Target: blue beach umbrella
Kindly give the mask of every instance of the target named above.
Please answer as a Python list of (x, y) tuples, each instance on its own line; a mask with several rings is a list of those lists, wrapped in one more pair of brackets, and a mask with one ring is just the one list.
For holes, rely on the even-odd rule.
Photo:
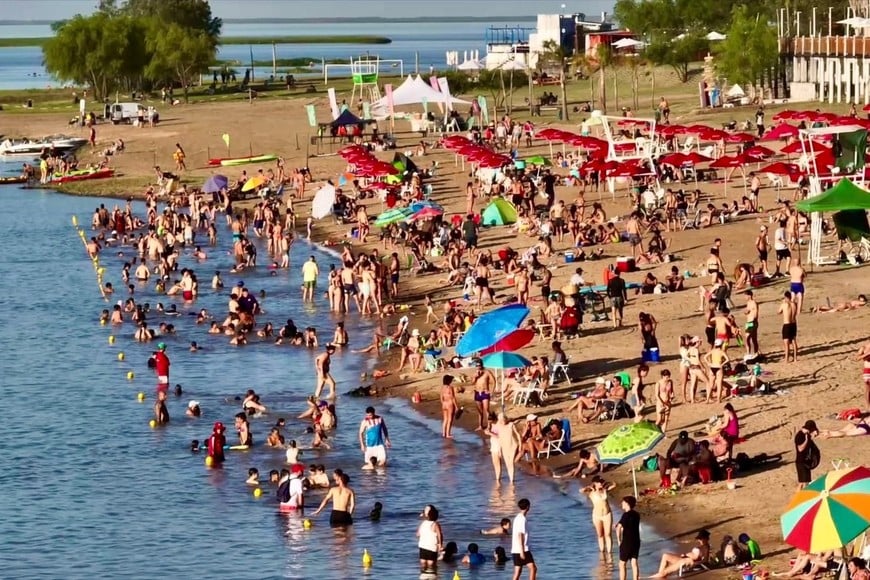
[(228, 186), (228, 177), (221, 175), (213, 175), (207, 179), (202, 188), (204, 193), (215, 193), (220, 191)]
[(469, 329), (462, 337), (456, 345), (456, 353), (461, 357), (469, 356), (490, 347), (512, 331), (516, 330), (528, 315), (530, 311), (527, 307), (521, 304), (515, 303), (490, 311), (478, 317)]
[(423, 209), (430, 208), (438, 210), (444, 213), (444, 208), (439, 204), (435, 202), (427, 200), (423, 200), (419, 201), (416, 201), (410, 204), (410, 208), (415, 214)]
[(531, 361), (525, 357), (517, 353), (511, 352), (497, 352), (486, 355), (482, 359), (482, 363), (485, 368), (496, 369), (507, 369), (524, 368), (531, 365)]

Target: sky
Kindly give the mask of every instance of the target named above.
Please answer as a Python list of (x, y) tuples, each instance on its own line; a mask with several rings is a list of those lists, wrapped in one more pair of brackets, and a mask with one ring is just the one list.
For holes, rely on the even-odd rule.
[[(597, 17), (603, 11), (612, 12), (614, 0), (439, 0), (435, 1), (425, 0), (210, 0), (213, 13), (217, 16), (225, 19), (278, 17), (282, 18), (307, 17), (316, 18), (340, 16), (345, 17), (371, 16), (422, 17), (441, 15), (457, 16), (461, 15), (476, 16), (496, 15), (503, 16), (532, 16), (539, 13), (580, 12)], [(55, 20), (67, 18), (78, 13), (86, 14), (94, 10), (98, 0), (0, 0), (4, 9), (0, 19), (31, 20)]]

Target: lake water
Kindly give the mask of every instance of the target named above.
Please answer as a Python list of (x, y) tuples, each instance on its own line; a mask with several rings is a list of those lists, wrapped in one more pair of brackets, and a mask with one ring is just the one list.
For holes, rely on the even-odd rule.
[[(370, 35), (390, 37), (394, 42), (386, 45), (346, 44), (296, 44), (276, 46), (277, 58), (311, 58), (319, 64), (320, 59), (348, 59), (366, 54), (377, 55), (384, 59), (402, 60), (405, 74), (413, 72), (416, 61), (422, 73), (433, 67), (443, 70), (446, 66), (446, 51), (462, 51), (478, 50), (481, 57), (485, 56), (487, 23), (479, 22), (463, 23), (427, 22), (409, 24), (405, 23), (386, 22), (378, 24), (364, 23), (338, 23), (284, 24), (226, 23), (222, 34), (228, 37), (235, 36), (273, 37), (280, 36)], [(0, 89), (44, 88), (59, 85), (46, 72), (42, 65), (42, 52), (40, 47), (1, 47), (0, 52)], [(251, 61), (251, 50), (255, 60), (272, 60), (272, 45), (228, 45), (220, 48), (218, 59), (237, 61), (242, 68)], [(46, 37), (52, 35), (49, 25), (0, 25), (0, 38), (17, 37)], [(272, 74), (271, 67), (257, 67), (256, 76)], [(534, 27), (534, 19), (515, 23), (527, 27)], [(335, 76), (342, 75), (341, 69), (335, 69)], [(383, 68), (385, 74), (391, 69)]]
[[(108, 306), (98, 295), (96, 277), (70, 220), (73, 214), (86, 226), (95, 207), (103, 201), (111, 209), (114, 202), (0, 186), (5, 211), (0, 216), (0, 244), (9, 250), (0, 255), (0, 391), (9, 404), (3, 421), (7, 444), (0, 479), (0, 560), (4, 577), (118, 578), (158, 575), (167, 578), (411, 578), (417, 576), (416, 527), (421, 506), (431, 502), (440, 508), (446, 541), (456, 541), (461, 549), (474, 540), (488, 556), (499, 541), (477, 535), (476, 531), (514, 513), (518, 498), (531, 498), (530, 539), (543, 578), (597, 578), (597, 553), (587, 507), (577, 494), (576, 483), (555, 485), (553, 481), (520, 475), (515, 489), (493, 485), (488, 451), (477, 436), (461, 432), (452, 443), (438, 438), (439, 423), (421, 418), (406, 401), (338, 398), (339, 427), (331, 451), (308, 453), (303, 460), (349, 471), (358, 501), (357, 524), (345, 534), (330, 530), (324, 513), (310, 530), (303, 529), (301, 517), (278, 515), (269, 487), (258, 500), (244, 483), (248, 467), (257, 466), (262, 474), (281, 467), (282, 453), (261, 446), (269, 427), (278, 416), (288, 418), (287, 436), (305, 445), (310, 439), (295, 419), (314, 385), (313, 350), (260, 343), (237, 348), (197, 327), (189, 313), (203, 307), (223, 317), (228, 294), (205, 289), (193, 308), (139, 286), (135, 295), (140, 302), (176, 304), (185, 314), (174, 319), (150, 315), (151, 326), (164, 319), (176, 325), (179, 336), (167, 338), (172, 384), (183, 384), (185, 395), (169, 400), (170, 426), (150, 430), (155, 379), (146, 362), (154, 345), (133, 343), (131, 322), (116, 330), (97, 324), (98, 311)], [(248, 288), (266, 290), (265, 317), (277, 325), (290, 316), (301, 327), (314, 325), (325, 340), (336, 322), (322, 297), (313, 305), (301, 305), (299, 266), (313, 250), (323, 270), (337, 259), (299, 242), (293, 246), (290, 271), (271, 278), (263, 267), (242, 276)], [(230, 452), (223, 470), (206, 470), (202, 455), (189, 453), (190, 440), (207, 438), (216, 419), (231, 424), (239, 405), (226, 400), (253, 387), (272, 410), (267, 417), (253, 420), (252, 431), (259, 446), (248, 452)], [(388, 423), (394, 444), (388, 470), (382, 474), (363, 473), (355, 434), (365, 406), (373, 402)], [(185, 256), (181, 265), (195, 267), (205, 287), (213, 270), (221, 270), (228, 287), (240, 278), (229, 274), (228, 235), (221, 221), (220, 245), (202, 265)], [(360, 372), (373, 370), (375, 360), (343, 351), (332, 366), (341, 394), (358, 385)], [(346, 321), (355, 347), (367, 343), (374, 323), (351, 314)], [(121, 291), (121, 259), (109, 251), (103, 258), (107, 278)], [(461, 578), (506, 578), (510, 572), (489, 564)], [(649, 572), (660, 547), (651, 540), (646, 543), (643, 566)], [(378, 524), (364, 518), (375, 501), (384, 502), (384, 519)], [(191, 398), (202, 403), (202, 419), (185, 418), (184, 409)], [(371, 552), (375, 565), (366, 573), (360, 564), (364, 548)], [(206, 349), (195, 354), (186, 350), (192, 339)], [(453, 568), (442, 565), (439, 578), (452, 579)], [(0, 165), (0, 174), (13, 174), (18, 165)], [(148, 394), (145, 404), (135, 400), (139, 390)], [(144, 204), (136, 203), (133, 210), (142, 215)]]

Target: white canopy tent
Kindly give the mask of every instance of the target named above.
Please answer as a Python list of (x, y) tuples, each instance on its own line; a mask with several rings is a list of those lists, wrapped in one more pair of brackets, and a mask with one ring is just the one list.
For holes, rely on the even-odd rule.
[(457, 70), (466, 71), (478, 71), (484, 68), (483, 64), (476, 60), (468, 60), (457, 66)]
[(740, 98), (746, 96), (745, 92), (739, 84), (735, 84), (728, 89), (725, 95), (730, 98)]
[(618, 49), (637, 48), (642, 48), (646, 46), (646, 43), (641, 41), (629, 38), (624, 38), (617, 41), (612, 44), (613, 47)]
[(704, 37), (709, 41), (720, 41), (724, 40), (728, 37), (720, 32), (712, 31)]
[[(421, 104), (425, 99), (428, 103), (457, 104), (468, 105), (471, 103), (436, 90), (422, 79), (419, 75), (413, 78), (410, 74), (405, 81), (399, 87), (394, 89), (392, 93), (393, 106), (399, 106), (411, 104)], [(387, 97), (383, 97), (373, 104), (373, 108), (383, 108), (385, 109), (389, 107)]]

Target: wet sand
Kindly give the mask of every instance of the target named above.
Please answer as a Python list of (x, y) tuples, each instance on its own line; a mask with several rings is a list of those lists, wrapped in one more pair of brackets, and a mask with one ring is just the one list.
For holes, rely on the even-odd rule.
[[(845, 313), (810, 314), (808, 309), (817, 304), (844, 302), (865, 291), (870, 270), (862, 267), (809, 268), (804, 312), (799, 319), (800, 358), (796, 363), (782, 362), (778, 302), (789, 283), (780, 279), (755, 291), (760, 307), (760, 347), (769, 357), (763, 368), (779, 395), (733, 399), (746, 439), (734, 452), (782, 454), (782, 461), (737, 479), (737, 490), (728, 490), (724, 482), (691, 486), (676, 494), (643, 496), (638, 507), (646, 522), (677, 543), (691, 543), (698, 529), (709, 528), (716, 548), (723, 535), (747, 532), (762, 545), (767, 569), (784, 570), (793, 551), (783, 543), (778, 519), (796, 488), (792, 436), (806, 419), (816, 419), (821, 429), (839, 428), (839, 422), (829, 417), (846, 408), (865, 408), (860, 364), (851, 358), (866, 338), (867, 308)], [(277, 152), (285, 157), (288, 168), (304, 166), (309, 133), (303, 107), (308, 101), (263, 101), (254, 103), (202, 104), (165, 110), (165, 122), (153, 130), (99, 125), (97, 132), (100, 148), (121, 135), (127, 143), (127, 151), (113, 159), (113, 165), (125, 176), (112, 191), (110, 182), (101, 183), (97, 189), (121, 197), (138, 196), (150, 182), (154, 163), (171, 170), (174, 143), (181, 142), (188, 154), (188, 183), (199, 184), (215, 171), (203, 167), (207, 158), (226, 154), (219, 135), (230, 132), (233, 155)], [(562, 343), (571, 360), (572, 385), (557, 382), (544, 406), (533, 411), (544, 420), (563, 416), (574, 392), (591, 387), (597, 375), (633, 370), (640, 361), (641, 339), (635, 324), (639, 310), (656, 316), (663, 362), (652, 366), (649, 381), (654, 381), (664, 367), (678, 377), (677, 339), (683, 332), (703, 336), (704, 321), (698, 309), (698, 285), (709, 281), (708, 276), (687, 279), (687, 290), (676, 294), (629, 296), (625, 329), (612, 330), (609, 322), (584, 324), (580, 338)], [(729, 278), (737, 263), (755, 260), (754, 239), (763, 216), (750, 216), (709, 228), (666, 234), (681, 271), (699, 272), (715, 237), (722, 238), (722, 260)], [(437, 303), (436, 313), (446, 299), (461, 299), (461, 287), (443, 288), (440, 274), (402, 276), (403, 303), (412, 304), (411, 327), (427, 332), (421, 300), (428, 292)], [(425, 165), (436, 159), (440, 164), (433, 197), (451, 213), (465, 212), (464, 186), (468, 176), (449, 153), (436, 152), (420, 160)], [(440, 374), (392, 375), (376, 383), (388, 396), (409, 397), (418, 390), (424, 399), (416, 408), (427, 415), (440, 416), (438, 397)], [(628, 244), (604, 245), (604, 260), (568, 265), (560, 254), (569, 248), (566, 240), (546, 264), (555, 267), (552, 288), (561, 288), (579, 264), (588, 280), (599, 284), (606, 265), (630, 251)], [(679, 430), (702, 431), (710, 416), (723, 412), (720, 405), (676, 405), (666, 438), (657, 450), (663, 452)], [(867, 458), (863, 437), (819, 441), (823, 465), (815, 472), (819, 476), (841, 458), (856, 466)], [(507, 245), (520, 252), (537, 240), (504, 227), (484, 230), (480, 237), (481, 247), (496, 250)], [(46, 134), (63, 130), (64, 114), (16, 116), (16, 129), (22, 134)], [(618, 423), (580, 424), (572, 413), (574, 450), (594, 445)], [(307, 160), (317, 183), (343, 172), (345, 163), (335, 156)], [(328, 218), (315, 224), (316, 240), (346, 241), (348, 226), (338, 227)], [(608, 192), (601, 195), (608, 217), (629, 213), (624, 185), (614, 201)], [(465, 411), (457, 426), (473, 429), (477, 422), (470, 389), (458, 396)], [(605, 474), (619, 485), (613, 497), (631, 493), (631, 474), (624, 465)], [(725, 198), (723, 184), (698, 184), (708, 202), (720, 205)], [(500, 300), (515, 293), (498, 271), (490, 283)], [(575, 454), (543, 462), (542, 477), (574, 461)], [(549, 339), (537, 340), (522, 351), (525, 356), (549, 354)], [(640, 472), (637, 479), (640, 490), (658, 487), (658, 474)], [(775, 191), (767, 186), (761, 191), (761, 205), (774, 208)], [(576, 197), (574, 188), (558, 187), (556, 197), (570, 203)], [(521, 147), (521, 154), (550, 154), (546, 143), (539, 142), (530, 150)], [(744, 297), (736, 292), (734, 313), (742, 326)], [(509, 406), (507, 416), (521, 422), (529, 409)], [(400, 150), (410, 149), (420, 136), (400, 135)], [(671, 263), (650, 267), (661, 281), (669, 272)], [(388, 354), (378, 366), (393, 371), (398, 363)], [(226, 170), (232, 180), (243, 170), (256, 171), (257, 165)], [(732, 181), (728, 186), (729, 198), (742, 193), (742, 186)], [(354, 242), (355, 252), (379, 245), (373, 235), (365, 246)], [(625, 275), (627, 281), (640, 282), (645, 270)], [(317, 100), (319, 117), (327, 118), (324, 99)], [(369, 215), (380, 213), (380, 202), (369, 202)], [(587, 205), (599, 198), (597, 193), (586, 193)], [(305, 197), (309, 201), (319, 184), (313, 183)], [(304, 218), (308, 209), (302, 202), (296, 211)], [(543, 301), (531, 303), (535, 318)], [(397, 122), (397, 130), (407, 130), (408, 122)], [(384, 160), (393, 157), (391, 152), (377, 155)], [(731, 354), (742, 353), (740, 348), (732, 347)]]

